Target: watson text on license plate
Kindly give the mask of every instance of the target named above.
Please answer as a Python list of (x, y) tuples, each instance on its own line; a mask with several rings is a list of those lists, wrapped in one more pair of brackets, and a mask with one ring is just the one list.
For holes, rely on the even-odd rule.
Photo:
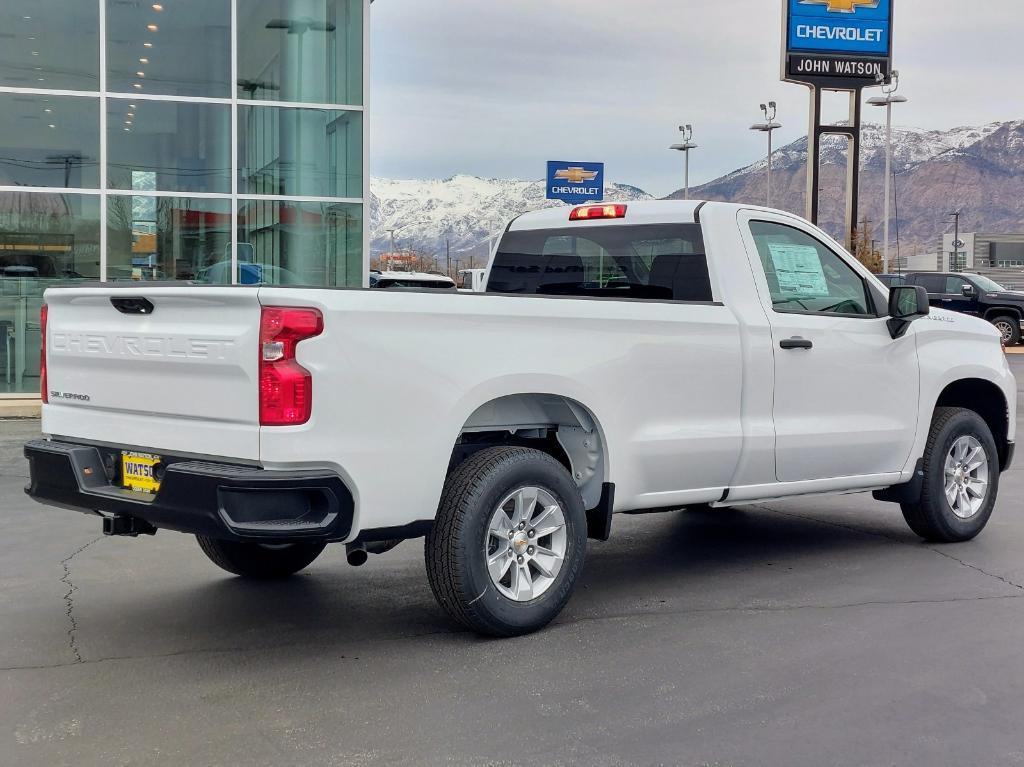
[(155, 474), (155, 468), (161, 461), (159, 456), (148, 454), (123, 451), (122, 456), (121, 469), (122, 483), (125, 488), (140, 492), (155, 493), (159, 491), (160, 481)]

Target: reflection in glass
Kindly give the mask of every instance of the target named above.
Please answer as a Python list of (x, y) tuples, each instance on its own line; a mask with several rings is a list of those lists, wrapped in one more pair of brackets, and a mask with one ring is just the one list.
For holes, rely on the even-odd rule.
[(99, 98), (0, 93), (0, 185), (44, 186), (66, 188), (95, 188), (99, 186)]
[(97, 2), (69, 2), (65, 0), (3, 0), (0, 4), (0, 83), (13, 87), (97, 91), (99, 87), (99, 30)]
[(214, 279), (209, 276), (224, 267), (218, 265), (225, 261), (230, 262), (231, 218), (231, 204), (229, 200), (117, 195), (108, 197), (108, 248), (107, 279), (113, 281), (197, 280), (203, 282), (230, 282), (230, 267), (226, 269), (227, 279)]
[(132, 93), (231, 98), (230, 72), (230, 0), (175, 0), (159, 3), (107, 0), (107, 90)]
[(98, 196), (21, 191), (0, 191), (0, 391), (36, 393), (39, 389), (40, 308), (44, 289), (52, 286), (83, 279), (99, 279), (100, 200)]
[(259, 200), (241, 200), (239, 204), (238, 232), (239, 250), (239, 283), (246, 284), (260, 283), (333, 287), (361, 285), (363, 264), (362, 253), (362, 206), (350, 204), (306, 203)]
[(137, 191), (230, 192), (230, 107), (226, 105), (118, 99), (109, 99), (108, 104), (108, 183), (111, 188)]
[(243, 194), (260, 194), (329, 197), (362, 197), (362, 115), (358, 112), (272, 107), (241, 106), (239, 110), (239, 192)]
[(310, 103), (362, 105), (363, 45), (363, 0), (240, 0), (238, 6), (238, 98)]

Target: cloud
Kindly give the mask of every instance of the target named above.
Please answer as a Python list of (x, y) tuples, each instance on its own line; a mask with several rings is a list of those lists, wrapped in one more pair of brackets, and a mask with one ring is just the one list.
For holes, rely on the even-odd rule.
[[(763, 136), (747, 129), (760, 115), (756, 105), (771, 98), (779, 102), (780, 142), (792, 140), (806, 133), (808, 94), (804, 87), (779, 82), (781, 0), (485, 0), (377, 0), (372, 9), (371, 119), (369, 131), (373, 174), (394, 177), (442, 177), (461, 172), (498, 177), (541, 178), (547, 158), (605, 160), (611, 177), (663, 194), (681, 186), (681, 159), (666, 148), (677, 139), (676, 125), (691, 122), (700, 148), (691, 158), (692, 184), (707, 180), (764, 156)], [(896, 0), (895, 62), (910, 100), (897, 114), (898, 123), (935, 129), (1024, 117), (1024, 63), (1019, 48), (1024, 9), (1017, 0)]]

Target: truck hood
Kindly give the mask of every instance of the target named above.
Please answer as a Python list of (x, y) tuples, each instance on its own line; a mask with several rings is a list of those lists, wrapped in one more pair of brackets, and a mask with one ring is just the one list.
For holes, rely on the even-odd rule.
[(1002, 301), (1024, 304), (1024, 292), (1018, 291), (998, 291), (1000, 292), (988, 293), (985, 294), (987, 297)]

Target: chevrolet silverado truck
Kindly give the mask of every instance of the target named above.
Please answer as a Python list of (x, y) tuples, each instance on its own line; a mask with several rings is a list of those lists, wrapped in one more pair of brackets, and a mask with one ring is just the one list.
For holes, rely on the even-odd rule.
[(289, 576), (310, 564), (331, 542), (344, 544), (353, 565), (404, 540), (424, 537), (427, 575), (437, 601), (455, 620), (484, 635), (509, 636), (537, 630), (564, 607), (583, 568), (588, 538), (608, 540), (615, 513), (735, 506), (817, 494), (875, 492), (875, 498), (900, 504), (909, 528), (929, 542), (970, 540), (986, 526), (1014, 451), (1016, 387), (995, 329), (982, 319), (931, 308), (923, 287), (887, 289), (825, 233), (789, 213), (731, 204), (657, 201), (561, 208), (526, 214), (510, 223), (490, 259), (485, 293), (250, 286), (104, 284), (48, 290), (44, 298), (42, 439), (27, 443), (30, 496), (43, 503), (100, 516), (106, 533), (135, 536), (168, 529), (193, 535), (214, 564), (241, 577)]
[(905, 284), (923, 286), (928, 293), (930, 305), (983, 318), (997, 328), (1006, 347), (1020, 344), (1024, 319), (1024, 292), (1009, 290), (987, 277), (970, 273), (923, 272), (907, 274)]

